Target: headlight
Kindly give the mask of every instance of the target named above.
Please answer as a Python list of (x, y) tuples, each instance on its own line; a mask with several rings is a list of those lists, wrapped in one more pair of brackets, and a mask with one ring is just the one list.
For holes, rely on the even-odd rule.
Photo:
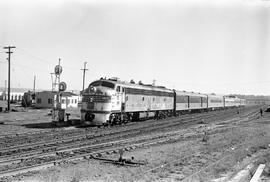
[(95, 115), (91, 113), (86, 113), (85, 116), (85, 120), (88, 121), (92, 121), (95, 117)]

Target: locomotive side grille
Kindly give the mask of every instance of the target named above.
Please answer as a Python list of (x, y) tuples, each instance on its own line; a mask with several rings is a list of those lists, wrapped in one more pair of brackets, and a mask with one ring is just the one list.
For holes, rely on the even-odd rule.
[(96, 103), (94, 102), (103, 103), (107, 103), (111, 102), (111, 98), (110, 96), (98, 95), (86, 95), (88, 96), (83, 96), (82, 101), (82, 102), (86, 102), (89, 103), (93, 102)]

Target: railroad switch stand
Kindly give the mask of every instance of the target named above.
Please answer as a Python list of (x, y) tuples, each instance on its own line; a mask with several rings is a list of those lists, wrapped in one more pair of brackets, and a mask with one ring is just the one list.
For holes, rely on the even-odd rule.
[(90, 158), (93, 159), (104, 161), (108, 163), (111, 163), (117, 165), (121, 165), (130, 166), (132, 167), (140, 165), (144, 165), (146, 164), (145, 162), (141, 162), (135, 161), (133, 157), (131, 159), (127, 159), (121, 158), (121, 161), (118, 160), (120, 159), (116, 160), (104, 158), (91, 156), (93, 157)]
[(118, 160), (109, 159), (98, 157), (91, 156), (92, 159), (102, 160), (103, 161), (117, 165), (135, 166), (141, 165), (145, 165), (147, 163), (143, 162), (135, 161), (133, 156), (132, 158), (131, 156), (131, 159), (127, 159), (123, 158), (124, 151), (123, 149), (119, 149), (119, 155), (120, 155)]

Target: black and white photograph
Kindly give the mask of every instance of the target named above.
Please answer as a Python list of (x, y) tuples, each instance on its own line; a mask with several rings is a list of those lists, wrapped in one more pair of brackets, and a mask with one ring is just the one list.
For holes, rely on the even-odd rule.
[(270, 0), (23, 0), (0, 0), (0, 181), (7, 182), (176, 182), (270, 182)]

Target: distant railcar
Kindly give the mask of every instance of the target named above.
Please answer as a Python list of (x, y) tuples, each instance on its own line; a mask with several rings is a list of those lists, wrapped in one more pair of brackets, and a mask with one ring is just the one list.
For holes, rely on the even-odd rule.
[(242, 107), (246, 105), (246, 100), (244, 99), (240, 99), (240, 106), (242, 106)]
[(235, 98), (230, 96), (224, 96), (224, 103), (225, 105), (223, 106), (227, 107), (231, 107), (235, 106)]
[(183, 112), (191, 110), (203, 110), (207, 109), (207, 95), (205, 94), (195, 93), (191, 92), (179, 91), (175, 91), (176, 93), (176, 97), (175, 101), (176, 103), (175, 105), (176, 109), (175, 109), (177, 114), (183, 113)]
[(214, 109), (223, 108), (224, 106), (224, 96), (222, 95), (217, 95), (212, 94), (208, 95), (208, 107), (209, 109), (213, 109), (214, 111)]

